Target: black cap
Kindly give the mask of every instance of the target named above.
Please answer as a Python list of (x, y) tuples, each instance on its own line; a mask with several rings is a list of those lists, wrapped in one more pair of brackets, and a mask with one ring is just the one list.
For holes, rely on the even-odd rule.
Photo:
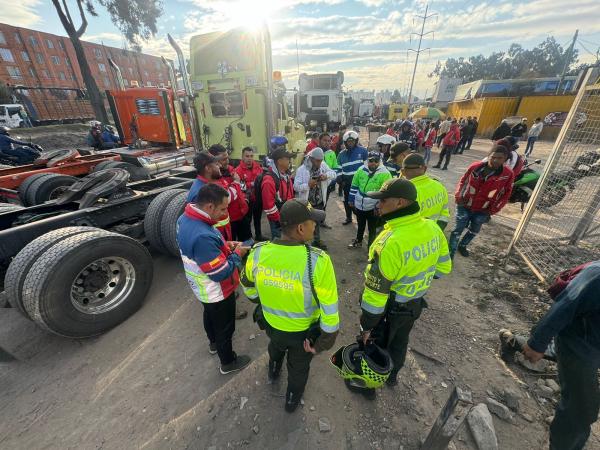
[(207, 151), (201, 151), (195, 155), (194, 160), (194, 166), (198, 171), (205, 167), (209, 164), (218, 162), (222, 160), (224, 156), (223, 154), (216, 156), (213, 155)]
[(395, 144), (390, 148), (390, 154), (392, 157), (396, 157), (398, 155), (411, 150), (409, 146), (409, 145), (404, 142), (399, 142)]
[(294, 156), (293, 154), (288, 152), (284, 149), (278, 149), (274, 151), (273, 151), (271, 155), (271, 158), (275, 161), (276, 161), (283, 158), (291, 158)]
[(222, 160), (222, 155), (227, 153), (227, 149), (223, 146), (219, 144), (214, 144), (208, 148), (208, 152), (212, 155), (217, 157), (221, 157)]
[(427, 165), (422, 155), (415, 153), (411, 153), (403, 160), (402, 164), (402, 168), (407, 169), (420, 168)]
[(367, 193), (368, 197), (376, 199), (393, 198), (402, 198), (407, 200), (416, 201), (417, 197), (417, 190), (413, 183), (403, 178), (395, 178), (386, 181), (379, 191), (372, 191)]
[(280, 222), (282, 226), (287, 226), (300, 224), (308, 220), (312, 220), (316, 222), (322, 222), (325, 218), (325, 213), (323, 210), (315, 209), (306, 201), (295, 199), (290, 199), (284, 203), (280, 211)]

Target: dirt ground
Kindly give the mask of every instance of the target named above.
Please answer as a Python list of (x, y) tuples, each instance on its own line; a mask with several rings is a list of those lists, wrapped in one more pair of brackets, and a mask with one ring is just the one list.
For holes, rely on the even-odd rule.
[[(0, 309), (0, 345), (15, 355), (19, 361), (0, 365), (0, 448), (13, 449), (215, 449), (238, 448), (295, 449), (417, 449), (436, 418), (454, 386), (470, 390), (476, 404), (491, 396), (501, 401), (507, 389), (520, 398), (519, 408), (508, 421), (493, 416), (500, 449), (526, 450), (547, 448), (547, 418), (551, 416), (558, 397), (542, 398), (535, 387), (538, 378), (555, 378), (555, 373), (536, 374), (517, 364), (506, 365), (497, 355), (498, 330), (504, 327), (525, 333), (548, 306), (549, 299), (536, 279), (515, 259), (504, 269), (502, 256), (513, 234), (502, 217), (494, 218), (473, 243), (471, 258), (456, 257), (453, 273), (435, 282), (427, 298), (429, 304), (411, 334), (411, 348), (397, 388), (383, 387), (372, 402), (347, 390), (327, 359), (337, 347), (352, 342), (357, 334), (360, 309), (358, 301), (368, 251), (346, 249), (357, 228), (340, 224), (343, 218), (341, 200), (334, 193), (328, 206), (328, 222), (335, 229), (322, 231), (336, 269), (342, 328), (335, 348), (314, 358), (303, 405), (293, 414), (284, 413), (285, 372), (280, 383), (266, 384), (267, 340), (249, 318), (237, 322), (234, 350), (251, 355), (253, 363), (239, 374), (223, 376), (218, 373), (218, 358), (208, 355), (208, 344), (202, 326), (202, 307), (192, 296), (179, 261), (156, 254), (154, 284), (143, 308), (126, 322), (102, 336), (87, 340), (67, 340), (46, 334), (11, 309)], [(477, 141), (467, 155), (454, 157), (448, 172), (430, 170), (442, 180), (451, 192), (468, 163), (483, 157), (490, 141)], [(466, 425), (452, 440), (456, 450), (477, 448)], [(596, 429), (586, 448), (600, 449), (600, 430)], [(250, 303), (241, 296), (238, 307), (251, 311)], [(539, 144), (540, 158), (548, 154), (550, 145)], [(329, 423), (331, 431), (320, 431), (319, 421)]]
[(65, 124), (61, 125), (52, 125), (29, 128), (21, 128), (12, 130), (11, 134), (21, 140), (42, 146), (46, 150), (51, 150), (71, 148), (88, 148), (86, 142), (86, 138), (89, 128), (87, 124)]

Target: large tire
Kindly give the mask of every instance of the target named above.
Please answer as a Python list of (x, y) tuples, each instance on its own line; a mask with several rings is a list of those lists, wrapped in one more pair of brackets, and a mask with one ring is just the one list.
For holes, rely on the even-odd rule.
[(99, 230), (74, 235), (59, 242), (45, 251), (31, 267), (26, 277), (22, 290), (23, 306), (32, 319), (41, 327), (51, 332), (65, 337), (82, 338), (101, 334), (121, 323), (140, 308), (152, 282), (153, 262), (148, 250), (137, 241), (124, 235)]
[(96, 172), (109, 168), (108, 166), (109, 164), (115, 162), (112, 160), (104, 160), (106, 161), (102, 161), (95, 166), (94, 167), (92, 171), (92, 172)]
[(95, 228), (79, 226), (67, 227), (51, 231), (35, 239), (25, 246), (12, 260), (5, 274), (4, 285), (9, 304), (27, 318), (31, 319), (23, 305), (22, 294), (23, 284), (30, 269), (40, 256), (47, 250), (58, 242), (69, 237), (86, 232), (95, 231), (102, 231)]
[(567, 193), (566, 187), (560, 186), (555, 187), (547, 186), (541, 194), (539, 205), (542, 207), (549, 208), (554, 206), (564, 199)]
[(112, 168), (118, 168), (126, 170), (130, 175), (130, 180), (131, 182), (146, 180), (151, 178), (149, 172), (143, 167), (136, 166), (130, 163), (121, 161), (104, 161), (95, 166), (94, 172), (101, 170)]
[(153, 248), (162, 253), (167, 253), (167, 250), (163, 242), (161, 234), (162, 220), (167, 207), (173, 199), (173, 198), (182, 193), (187, 191), (183, 189), (171, 189), (163, 192), (153, 199), (145, 213), (144, 220), (144, 230), (146, 238), (151, 246)]
[(182, 192), (173, 198), (167, 207), (163, 215), (161, 223), (161, 238), (167, 252), (171, 255), (176, 257), (180, 257), (180, 253), (177, 238), (177, 219), (183, 214), (186, 204), (187, 192)]
[(40, 177), (29, 185), (26, 192), (26, 205), (29, 206), (38, 205), (50, 200), (53, 200), (57, 198), (66, 191), (66, 189), (78, 180), (76, 177), (51, 173), (44, 177)]
[(20, 196), (21, 201), (24, 205), (29, 206), (27, 202), (27, 192), (29, 188), (36, 180), (47, 177), (52, 173), (40, 173), (36, 174), (30, 176), (23, 181), (18, 188), (19, 198)]

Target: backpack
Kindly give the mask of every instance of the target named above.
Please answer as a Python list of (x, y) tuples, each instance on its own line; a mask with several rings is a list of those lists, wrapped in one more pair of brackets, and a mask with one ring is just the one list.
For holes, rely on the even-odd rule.
[(557, 275), (554, 281), (547, 291), (551, 298), (554, 300), (561, 294), (575, 277), (588, 266), (592, 263), (588, 262), (583, 264), (582, 264), (561, 272)]
[[(280, 184), (280, 179), (276, 176), (268, 169), (263, 169), (263, 171), (255, 180), (253, 188), (254, 190), (255, 204), (257, 209), (261, 211), (263, 210), (262, 195), (262, 183), (265, 177), (269, 176), (273, 178), (275, 183), (276, 193), (279, 194)], [(279, 210), (283, 203), (276, 200), (276, 205)]]

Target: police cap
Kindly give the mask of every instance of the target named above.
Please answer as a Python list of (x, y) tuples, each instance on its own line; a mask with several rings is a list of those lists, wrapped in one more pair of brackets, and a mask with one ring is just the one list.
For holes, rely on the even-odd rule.
[(315, 209), (306, 201), (295, 199), (287, 200), (282, 207), (280, 213), (280, 222), (283, 227), (300, 224), (308, 220), (312, 220), (316, 222), (322, 222), (325, 218), (325, 212), (322, 210)]

